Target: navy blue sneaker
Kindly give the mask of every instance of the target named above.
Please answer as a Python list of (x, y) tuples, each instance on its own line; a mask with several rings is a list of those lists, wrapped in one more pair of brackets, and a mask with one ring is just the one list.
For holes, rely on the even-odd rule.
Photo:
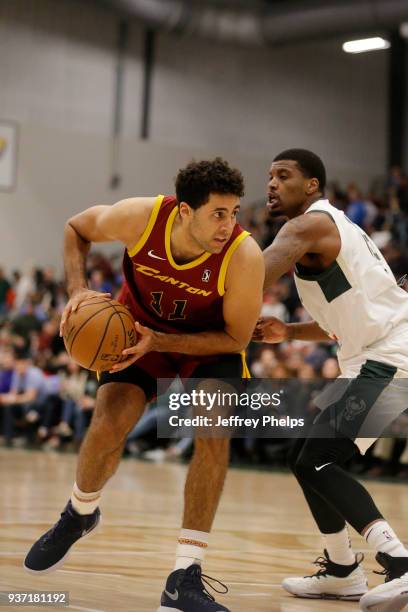
[[(206, 589), (206, 585), (212, 588), (215, 592), (224, 594), (228, 592), (228, 588), (219, 581), (203, 574), (200, 565), (194, 564), (187, 568), (174, 571), (167, 579), (166, 586), (161, 598), (161, 604), (157, 612), (230, 612), (227, 608), (222, 605), (217, 603), (214, 598)], [(218, 583), (224, 590), (219, 591), (213, 587), (210, 581)]]
[(70, 500), (57, 523), (34, 543), (27, 555), (24, 562), (24, 567), (28, 572), (36, 574), (43, 574), (51, 572), (62, 566), (65, 561), (72, 546), (77, 540), (86, 536), (95, 530), (100, 520), (100, 511), (98, 507), (92, 514), (86, 515), (81, 515), (75, 511)]

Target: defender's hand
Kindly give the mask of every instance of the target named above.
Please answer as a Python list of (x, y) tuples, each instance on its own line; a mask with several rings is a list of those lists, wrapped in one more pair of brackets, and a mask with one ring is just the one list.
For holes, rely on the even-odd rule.
[(288, 339), (288, 325), (275, 317), (261, 317), (258, 321), (254, 332), (252, 338), (255, 342), (275, 343), (279, 343)]
[(109, 372), (114, 373), (124, 369), (128, 367), (139, 359), (144, 355), (149, 352), (158, 350), (157, 334), (152, 330), (142, 325), (138, 322), (135, 322), (135, 326), (138, 339), (135, 346), (125, 349), (122, 353), (124, 360), (115, 364)]
[(92, 299), (111, 299), (111, 293), (103, 293), (83, 288), (73, 293), (64, 310), (62, 314), (60, 325), (60, 335), (62, 338), (66, 322), (71, 313), (76, 311), (81, 302)]

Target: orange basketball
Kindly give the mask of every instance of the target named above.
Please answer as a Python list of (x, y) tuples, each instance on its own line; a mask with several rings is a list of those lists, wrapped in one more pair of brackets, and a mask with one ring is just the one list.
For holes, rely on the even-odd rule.
[(134, 321), (128, 309), (117, 301), (101, 298), (87, 300), (81, 303), (76, 311), (70, 314), (66, 323), (63, 336), (66, 349), (71, 358), (83, 367), (90, 370), (99, 371), (109, 370), (113, 365), (123, 359), (122, 351), (136, 344), (137, 336)]

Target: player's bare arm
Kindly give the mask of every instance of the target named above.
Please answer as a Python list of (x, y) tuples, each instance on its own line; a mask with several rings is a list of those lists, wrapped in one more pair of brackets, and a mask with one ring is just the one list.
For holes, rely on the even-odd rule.
[[(264, 289), (268, 289), (286, 272), (293, 268), (295, 264), (308, 255), (317, 255), (322, 267), (328, 267), (337, 256), (341, 245), (337, 227), (327, 215), (319, 213), (309, 213), (295, 218), (287, 222), (278, 233), (273, 243), (264, 251), (265, 265), (266, 269)], [(272, 317), (259, 319), (253, 338), (258, 341), (273, 343), (296, 339), (308, 341), (327, 341), (332, 338), (314, 322), (287, 324)]]
[(264, 290), (269, 288), (284, 274), (290, 270), (307, 255), (318, 255), (323, 268), (329, 266), (336, 258), (340, 250), (341, 243), (337, 228), (328, 215), (316, 212), (302, 215), (290, 220), (281, 228), (272, 244), (263, 252), (265, 261), (265, 277)]
[(168, 334), (154, 331), (136, 323), (136, 328), (141, 337), (136, 346), (125, 350), (123, 354), (129, 358), (115, 365), (112, 371), (117, 371), (127, 367), (138, 359), (144, 354), (151, 351), (168, 352), (176, 352), (193, 355), (212, 355), (230, 353), (238, 353), (245, 349), (249, 342), (262, 306), (262, 289), (264, 278), (264, 264), (262, 253), (254, 240), (249, 236), (240, 245), (232, 257), (227, 271), (223, 301), (223, 313), (226, 327), (221, 331), (193, 333), (187, 334)]
[(113, 205), (100, 205), (91, 207), (69, 219), (66, 224), (64, 232), (64, 261), (67, 289), (70, 298), (62, 315), (60, 330), (61, 336), (66, 321), (70, 313), (76, 310), (81, 301), (95, 297), (110, 297), (110, 294), (103, 294), (88, 289), (86, 275), (86, 259), (92, 242), (101, 242), (120, 241), (128, 248), (132, 248), (142, 234), (147, 224), (156, 199), (152, 198), (129, 198), (118, 202)]
[(295, 340), (322, 342), (331, 340), (330, 336), (314, 321), (298, 323), (292, 323), (288, 324), (274, 317), (261, 317), (258, 321), (253, 336), (253, 340), (258, 342), (271, 343), (278, 343), (286, 341)]

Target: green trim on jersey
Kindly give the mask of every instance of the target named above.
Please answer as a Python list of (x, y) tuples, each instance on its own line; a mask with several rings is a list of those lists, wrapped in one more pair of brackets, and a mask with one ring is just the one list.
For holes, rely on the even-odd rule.
[[(329, 266), (329, 267), (319, 274), (301, 274), (296, 265), (295, 270), (295, 274), (299, 279), (307, 281), (314, 281), (318, 283), (326, 299), (329, 303), (347, 291), (352, 288), (343, 271), (336, 260)], [(301, 269), (305, 270), (304, 265)]]
[(325, 210), (316, 209), (314, 210), (308, 210), (304, 213), (307, 214), (319, 213), (327, 215), (333, 222), (335, 224), (336, 224), (335, 220), (333, 216), (330, 212)]
[(358, 377), (375, 378), (375, 379), (379, 378), (387, 380), (392, 379), (395, 375), (398, 369), (397, 367), (387, 364), (373, 360), (367, 360), (362, 366), (359, 373)]

